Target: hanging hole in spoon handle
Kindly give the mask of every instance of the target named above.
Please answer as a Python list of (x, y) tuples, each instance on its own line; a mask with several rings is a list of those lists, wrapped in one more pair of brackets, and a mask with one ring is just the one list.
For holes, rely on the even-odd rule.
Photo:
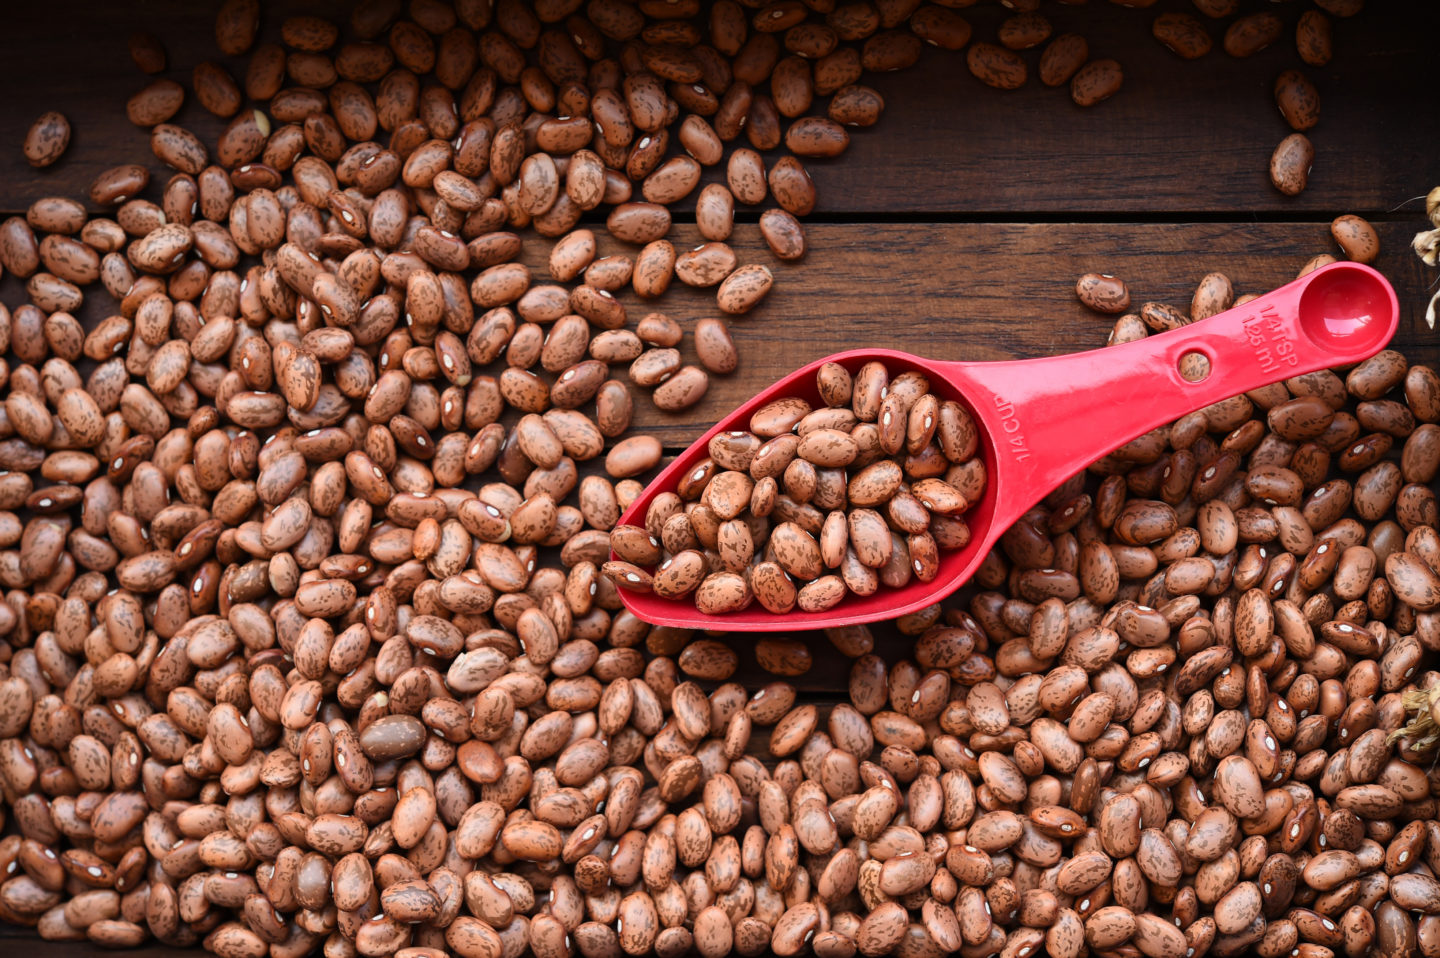
[(1018, 362), (955, 364), (951, 368), (993, 441), (996, 460), (994, 522), (1002, 528), (1021, 516), (1034, 502), (1088, 464), (1137, 437), (1193, 411), (1250, 390), (1319, 369), (1358, 362), (1375, 354), (1392, 338), (1398, 323), (1398, 302), (1392, 286), (1377, 271), (1361, 264), (1344, 262), (1327, 266), (1246, 304), (1185, 327), (1129, 343), (1088, 352)]

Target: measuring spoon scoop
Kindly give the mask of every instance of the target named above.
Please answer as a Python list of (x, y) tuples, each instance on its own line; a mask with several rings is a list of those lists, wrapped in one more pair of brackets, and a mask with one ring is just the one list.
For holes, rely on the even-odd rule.
[[(856, 349), (827, 356), (785, 377), (724, 418), (668, 465), (627, 509), (619, 524), (643, 526), (651, 502), (663, 492), (675, 492), (684, 477), (707, 458), (711, 438), (723, 432), (748, 429), (753, 413), (775, 400), (794, 396), (822, 408), (815, 375), (824, 363), (837, 363), (853, 374), (867, 363), (881, 361), (893, 376), (912, 370), (925, 374), (937, 399), (959, 401), (974, 418), (987, 481), (983, 494), (962, 516), (972, 535), (966, 547), (939, 553), (938, 573), (929, 581), (912, 580), (898, 589), (882, 585), (868, 596), (849, 593), (825, 611), (773, 613), (754, 602), (739, 611), (710, 616), (697, 610), (692, 596), (673, 598), (621, 588), (622, 601), (641, 620), (655, 625), (734, 632), (810, 630), (887, 620), (912, 613), (944, 599), (972, 576), (1005, 531), (1040, 499), (1095, 460), (1153, 429), (1219, 401), (1288, 378), (1369, 358), (1388, 344), (1398, 325), (1397, 295), (1380, 273), (1362, 264), (1343, 262), (1323, 267), (1261, 297), (1201, 321), (1132, 342), (1081, 353), (1018, 361), (960, 362), (933, 360), (889, 349)], [(1194, 382), (1182, 375), (1182, 357), (1196, 353), (1208, 360), (1208, 373)], [(1205, 365), (1192, 358), (1186, 372)]]

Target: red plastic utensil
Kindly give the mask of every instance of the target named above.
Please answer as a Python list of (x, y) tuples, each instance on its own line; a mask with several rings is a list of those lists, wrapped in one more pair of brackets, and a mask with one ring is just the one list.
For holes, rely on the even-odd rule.
[[(1188, 326), (1131, 343), (1088, 352), (1022, 361), (977, 363), (935, 361), (884, 348), (851, 350), (820, 359), (789, 375), (716, 424), (656, 477), (619, 521), (642, 526), (650, 503), (661, 491), (674, 491), (682, 475), (708, 455), (708, 441), (723, 430), (746, 429), (753, 412), (775, 399), (797, 395), (821, 407), (814, 375), (823, 362), (837, 362), (853, 373), (869, 361), (883, 361), (893, 376), (910, 369), (926, 373), (936, 397), (961, 401), (976, 419), (988, 482), (983, 498), (964, 514), (973, 538), (965, 549), (940, 553), (939, 573), (932, 581), (881, 589), (866, 597), (848, 594), (837, 606), (820, 613), (772, 613), (755, 603), (741, 612), (712, 616), (698, 612), (691, 601), (620, 590), (624, 602), (636, 616), (651, 624), (722, 631), (776, 631), (818, 629), (894, 618), (938, 602), (967, 581), (1005, 530), (1043, 496), (1089, 463), (1150, 430), (1222, 399), (1297, 375), (1366, 359), (1385, 347), (1398, 325), (1398, 302), (1392, 287), (1376, 270), (1356, 263), (1335, 263), (1244, 305)], [(1182, 356), (1198, 352), (1210, 361), (1206, 378), (1190, 383), (1178, 371)]]

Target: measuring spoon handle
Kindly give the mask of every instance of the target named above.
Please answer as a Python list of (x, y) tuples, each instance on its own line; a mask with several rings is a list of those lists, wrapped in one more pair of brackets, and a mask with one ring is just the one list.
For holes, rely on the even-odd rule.
[[(949, 364), (995, 444), (995, 519), (1002, 529), (1044, 495), (1090, 463), (1148, 431), (1208, 405), (1264, 385), (1332, 366), (1354, 363), (1374, 355), (1390, 340), (1398, 324), (1398, 301), (1390, 284), (1376, 271), (1359, 263), (1332, 263), (1248, 303), (1196, 323), (1130, 343), (1082, 353), (1011, 362)], [(1208, 361), (1208, 373), (1192, 383), (1182, 375), (1182, 359), (1193, 352)], [(1185, 359), (1186, 371), (1205, 364), (1197, 359)]]

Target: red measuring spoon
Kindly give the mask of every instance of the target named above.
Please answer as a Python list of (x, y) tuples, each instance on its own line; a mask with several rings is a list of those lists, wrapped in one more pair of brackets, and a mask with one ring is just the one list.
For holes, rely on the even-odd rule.
[[(1245, 305), (1176, 330), (1100, 350), (1022, 361), (974, 363), (935, 361), (888, 349), (855, 349), (818, 360), (784, 378), (722, 420), (665, 468), (619, 520), (642, 527), (651, 500), (662, 491), (674, 491), (685, 472), (707, 457), (709, 439), (722, 431), (747, 428), (752, 413), (777, 398), (797, 396), (821, 407), (814, 374), (824, 362), (837, 362), (853, 373), (869, 361), (882, 360), (893, 375), (912, 369), (926, 374), (936, 397), (963, 402), (976, 420), (989, 483), (983, 496), (964, 516), (973, 536), (966, 548), (940, 554), (939, 572), (932, 581), (880, 589), (868, 597), (849, 594), (833, 608), (819, 613), (772, 613), (755, 603), (741, 612), (712, 616), (697, 612), (691, 601), (620, 590), (625, 605), (650, 624), (721, 631), (773, 631), (819, 629), (895, 618), (938, 602), (967, 581), (1005, 530), (1055, 487), (1096, 459), (1154, 428), (1220, 400), (1296, 375), (1367, 359), (1389, 342), (1398, 325), (1398, 302), (1392, 287), (1377, 271), (1357, 263), (1337, 263), (1315, 271)], [(1199, 352), (1209, 360), (1210, 372), (1199, 382), (1186, 381), (1178, 370), (1182, 356)]]

